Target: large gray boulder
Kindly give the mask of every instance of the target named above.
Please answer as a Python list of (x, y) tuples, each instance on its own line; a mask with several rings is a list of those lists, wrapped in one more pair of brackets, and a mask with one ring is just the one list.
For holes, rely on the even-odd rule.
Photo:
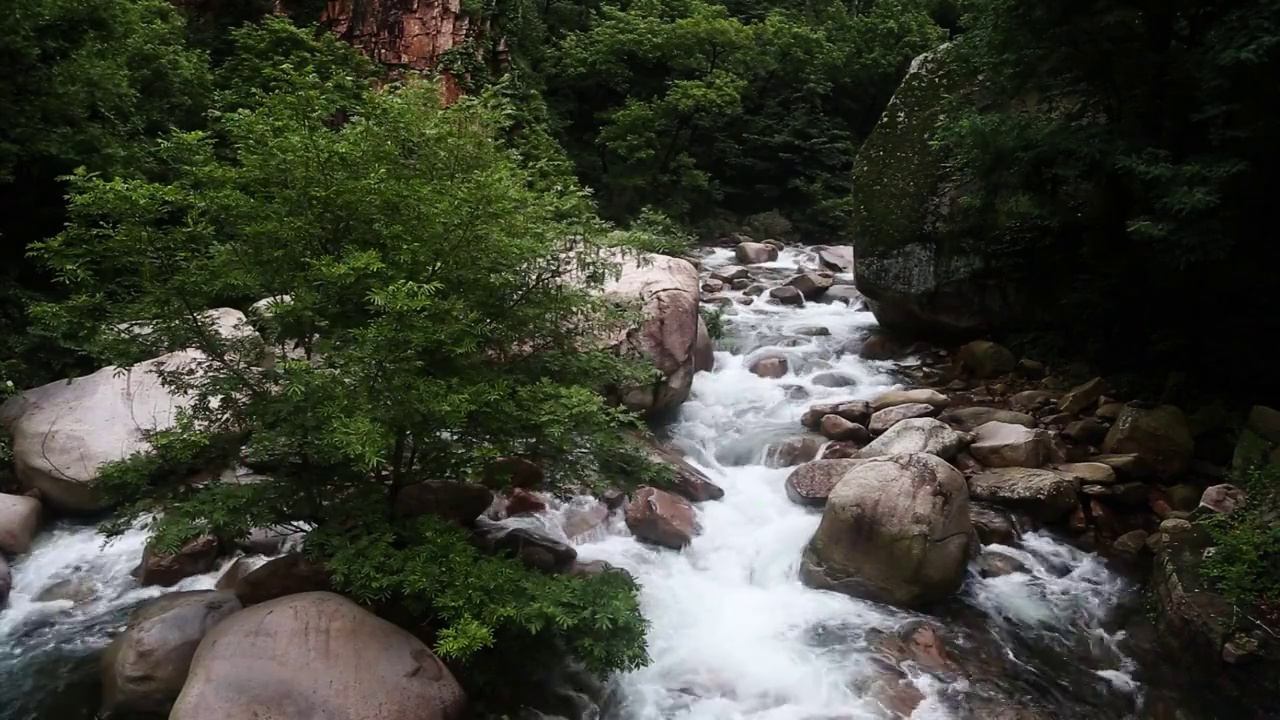
[(800, 576), (807, 585), (902, 607), (918, 607), (947, 598), (960, 588), (975, 535), (969, 515), (969, 496), (963, 475), (935, 455), (914, 453), (873, 460), (854, 467), (837, 484), (829, 496), (819, 528), (804, 552)]
[(0, 554), (16, 555), (26, 553), (40, 525), (42, 512), (40, 502), (34, 498), (0, 493)]
[(795, 469), (785, 481), (784, 486), (789, 499), (796, 504), (809, 507), (821, 507), (826, 504), (830, 492), (848, 471), (869, 461), (858, 459), (821, 459), (808, 462)]
[(858, 452), (858, 458), (874, 458), (909, 453), (929, 453), (947, 460), (954, 458), (973, 439), (967, 434), (957, 432), (938, 420), (931, 418), (915, 418), (899, 421)]
[(143, 432), (171, 428), (179, 411), (190, 405), (191, 398), (176, 394), (162, 386), (158, 371), (198, 371), (206, 356), (196, 350), (181, 350), (125, 368), (107, 367), (87, 376), (53, 382), (24, 392), (7, 400), (0, 408), (0, 423), (12, 434), (15, 469), (22, 486), (38, 489), (46, 503), (67, 513), (94, 513), (105, 509), (107, 503), (93, 488), (102, 466), (150, 449)]
[(428, 647), (408, 632), (379, 618), (341, 596), (323, 591), (287, 596), (243, 610), (213, 627), (202, 641), (192, 661), (189, 675), (168, 720), (456, 720), (464, 714), (467, 701), (457, 680)]
[(995, 504), (1018, 509), (1039, 520), (1046, 521), (1059, 520), (1078, 506), (1078, 480), (1074, 476), (1056, 471), (1016, 467), (990, 469), (969, 478), (969, 491), (973, 499), (987, 501)]
[(1032, 429), (1021, 425), (994, 421), (983, 424), (974, 430), (974, 441), (967, 450), (973, 458), (983, 465), (989, 467), (1039, 467), (1049, 459), (1050, 449), (1048, 432), (1040, 429)]
[(1156, 476), (1163, 479), (1174, 478), (1186, 472), (1190, 466), (1195, 448), (1187, 421), (1181, 410), (1173, 406), (1162, 406), (1151, 409), (1126, 407), (1106, 435), (1102, 448), (1104, 453), (1117, 454), (1134, 453), (1152, 468)]
[(626, 389), (622, 394), (622, 402), (632, 410), (654, 415), (676, 408), (688, 398), (697, 363), (700, 316), (698, 310), (700, 282), (696, 268), (686, 260), (647, 253), (636, 256), (620, 257), (620, 276), (606, 283), (603, 290), (607, 296), (631, 303), (638, 303), (642, 310), (642, 319), (638, 327), (630, 328), (625, 335), (609, 339), (612, 346), (639, 354), (653, 362), (662, 376), (650, 385)]
[(211, 591), (191, 591), (164, 595), (135, 610), (129, 619), (126, 631), (115, 638), (101, 658), (102, 702), (100, 714), (104, 716), (162, 715), (167, 713), (183, 688), (192, 660), (201, 641), (212, 627), (242, 608), (240, 602), (230, 593)]
[(1034, 428), (1038, 425), (1036, 418), (1024, 413), (987, 407), (978, 406), (945, 411), (938, 419), (958, 430), (969, 432), (989, 422), (998, 422), (1019, 425), (1029, 428)]

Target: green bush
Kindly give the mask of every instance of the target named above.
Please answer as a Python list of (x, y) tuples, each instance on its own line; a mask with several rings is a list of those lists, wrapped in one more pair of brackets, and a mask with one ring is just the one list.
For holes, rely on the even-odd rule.
[(1280, 609), (1280, 468), (1268, 466), (1245, 471), (1234, 481), (1248, 493), (1245, 502), (1229, 516), (1216, 515), (1203, 521), (1213, 537), (1215, 547), (1203, 566), (1206, 575), (1227, 598), (1240, 603)]

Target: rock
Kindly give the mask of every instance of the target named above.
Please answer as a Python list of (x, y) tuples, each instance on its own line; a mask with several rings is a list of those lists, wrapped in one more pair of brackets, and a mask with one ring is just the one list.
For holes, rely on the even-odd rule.
[(833, 284), (833, 279), (829, 274), (808, 272), (795, 276), (785, 284), (799, 290), (806, 300), (814, 300), (826, 292)]
[(1230, 484), (1219, 484), (1205, 489), (1198, 503), (1198, 511), (1223, 515), (1230, 515), (1245, 501), (1246, 497), (1244, 490)]
[(54, 583), (43, 590), (36, 596), (36, 602), (42, 602), (69, 601), (78, 605), (94, 598), (99, 590), (99, 586), (91, 578), (83, 577), (65, 579)]
[(1012, 372), (1017, 364), (1013, 353), (1003, 346), (990, 341), (976, 340), (961, 347), (957, 357), (962, 366), (974, 377), (981, 379), (991, 378)]
[(468, 528), (493, 502), (493, 493), (487, 488), (479, 484), (455, 481), (431, 480), (404, 487), (396, 494), (392, 507), (392, 514), (400, 518), (411, 518), (431, 515), (450, 520)]
[(101, 659), (102, 695), (101, 716), (166, 715), (182, 690), (198, 646), (209, 630), (241, 608), (240, 602), (230, 593), (211, 591), (174, 592), (154, 599), (133, 612), (129, 619), (127, 629), (113, 640)]
[(822, 446), (822, 441), (813, 437), (798, 437), (788, 439), (780, 443), (773, 445), (767, 450), (765, 464), (768, 467), (778, 468), (794, 466), (809, 462), (816, 458)]
[(1024, 573), (1028, 571), (1026, 565), (1015, 557), (996, 551), (984, 550), (974, 562), (980, 576), (984, 578), (999, 577), (1016, 573)]
[(861, 341), (854, 348), (845, 347), (853, 350), (859, 357), (869, 360), (888, 360), (898, 358), (902, 353), (902, 349), (899, 344), (884, 334), (878, 333), (873, 333)]
[(761, 296), (769, 288), (762, 284), (754, 284), (746, 288), (743, 292), (747, 297)]
[(790, 306), (802, 306), (805, 302), (803, 294), (797, 288), (788, 286), (774, 287), (769, 292), (769, 296), (779, 304)]
[(840, 373), (830, 372), (824, 372), (813, 376), (810, 381), (817, 386), (834, 388), (839, 387), (849, 387), (857, 384), (857, 379), (853, 377)]
[(684, 498), (650, 487), (644, 487), (637, 491), (625, 509), (625, 519), (627, 526), (636, 538), (643, 541), (678, 550), (691, 543), (697, 532), (696, 516), (693, 508)]
[(1134, 453), (1112, 453), (1092, 456), (1088, 461), (1109, 465), (1121, 478), (1142, 479), (1151, 478), (1154, 474), (1154, 470), (1148, 460)]
[(1094, 445), (1102, 441), (1106, 436), (1109, 429), (1108, 426), (1093, 418), (1086, 418), (1066, 424), (1062, 434), (1078, 444), (1087, 445)]
[(1117, 475), (1113, 468), (1103, 463), (1093, 462), (1083, 462), (1081, 463), (1069, 463), (1058, 465), (1057, 470), (1075, 476), (1082, 484), (1105, 485), (1110, 485), (1117, 482)]
[(266, 602), (288, 595), (328, 589), (330, 585), (329, 573), (322, 566), (297, 553), (289, 553), (270, 560), (246, 572), (242, 569), (237, 570), (237, 566), (248, 561), (242, 558), (236, 561), (219, 582), (218, 590), (231, 590), (242, 605), (246, 607)]
[(938, 418), (943, 422), (960, 431), (970, 432), (980, 426), (989, 422), (995, 422), (1019, 425), (1029, 428), (1035, 428), (1038, 424), (1035, 418), (1024, 413), (986, 407), (968, 407), (948, 410)]
[(1259, 405), (1252, 408), (1241, 431), (1233, 452), (1231, 464), (1236, 471), (1245, 471), (1262, 465), (1280, 465), (1280, 426), (1280, 411), (1264, 406)]
[(1110, 403), (1100, 404), (1094, 414), (1094, 418), (1110, 422), (1118, 418), (1126, 405), (1118, 402), (1108, 402)]
[(694, 366), (694, 372), (713, 371), (715, 366), (715, 348), (704, 319), (700, 315), (698, 319), (697, 335), (695, 343)]
[(628, 502), (628, 498), (626, 494), (620, 490), (612, 489), (605, 492), (601, 499), (609, 510), (615, 510), (623, 506)]
[(921, 403), (910, 403), (886, 408), (876, 412), (871, 416), (868, 428), (872, 434), (880, 434), (899, 422), (908, 419), (934, 416), (938, 410), (932, 405)]
[(1175, 535), (1183, 533), (1189, 533), (1193, 531), (1193, 525), (1186, 519), (1171, 518), (1161, 521), (1159, 528), (1159, 532), (1170, 535)]
[(1189, 483), (1180, 483), (1165, 489), (1167, 501), (1174, 511), (1187, 512), (1195, 510), (1199, 504), (1203, 491), (1199, 486)]
[(597, 502), (584, 507), (574, 504), (565, 510), (562, 529), (566, 537), (572, 541), (594, 535), (607, 521), (610, 513), (609, 509), (603, 502)]
[(859, 451), (859, 458), (871, 458), (908, 453), (929, 453), (944, 459), (954, 458), (966, 446), (970, 439), (967, 434), (958, 433), (936, 419), (928, 418), (915, 418), (899, 422)]
[(143, 432), (171, 428), (178, 412), (190, 405), (190, 397), (174, 394), (161, 385), (157, 371), (196, 371), (205, 356), (196, 350), (181, 350), (125, 368), (107, 367), (87, 376), (50, 383), (14, 396), (0, 405), (0, 423), (13, 435), (14, 468), (23, 487), (39, 489), (46, 504), (67, 513), (92, 514), (107, 508), (107, 501), (92, 488), (102, 466), (150, 449)]
[(1049, 470), (1015, 467), (990, 469), (969, 478), (969, 492), (974, 499), (987, 501), (1021, 510), (1038, 520), (1049, 522), (1060, 520), (1078, 506), (1077, 490), (1078, 481), (1070, 475)]
[(1001, 508), (983, 503), (970, 501), (970, 517), (979, 539), (982, 544), (993, 544), (1012, 545), (1019, 538), (1019, 531), (1012, 517)]
[(777, 260), (779, 253), (777, 248), (767, 244), (752, 242), (742, 242), (735, 249), (735, 256), (738, 262), (747, 265), (767, 263)]
[(878, 396), (871, 402), (871, 411), (877, 411), (894, 406), (914, 403), (928, 404), (941, 409), (948, 404), (948, 398), (935, 390), (927, 389), (903, 390), (889, 391)]
[(701, 502), (721, 499), (724, 495), (724, 490), (716, 484), (704, 473), (675, 452), (659, 444), (651, 443), (654, 458), (672, 468), (674, 473), (671, 491), (692, 502)]
[(851, 469), (832, 489), (819, 528), (805, 550), (800, 576), (807, 585), (902, 607), (918, 607), (942, 600), (954, 594), (962, 584), (973, 532), (968, 509), (968, 493), (962, 475), (940, 458), (926, 454), (914, 453), (874, 460)]
[(737, 280), (749, 279), (749, 271), (745, 268), (740, 266), (730, 265), (711, 272), (709, 278), (726, 283), (730, 283)]
[(42, 508), (39, 500), (31, 497), (0, 493), (0, 554), (18, 555), (25, 554), (29, 549), (32, 541), (41, 523)]
[(511, 516), (538, 513), (547, 509), (547, 502), (538, 495), (523, 488), (515, 488), (508, 499), (507, 508), (507, 514)]
[(169, 720), (311, 720), (347, 718), (366, 720), (460, 720), (465, 710), (467, 698), (446, 666), (418, 638), (337, 595), (323, 591), (288, 596), (241, 611), (214, 626), (202, 641), (191, 664), (190, 673)]
[(818, 254), (819, 265), (834, 272), (851, 273), (854, 268), (854, 250), (851, 246), (830, 246), (819, 249)]
[(1138, 529), (1123, 534), (1116, 538), (1112, 545), (1113, 551), (1118, 554), (1128, 556), (1138, 556), (1145, 548), (1148, 537), (1148, 533), (1144, 530)]
[(472, 540), (478, 547), (487, 552), (517, 558), (530, 567), (551, 574), (566, 572), (577, 558), (577, 551), (566, 543), (549, 535), (536, 520), (521, 522), (519, 518), (498, 522), (479, 517)]
[(870, 439), (870, 435), (865, 427), (834, 414), (828, 414), (821, 420), (820, 431), (823, 436), (831, 440), (840, 441), (849, 441), (860, 444), (866, 443)]
[(701, 288), (702, 292), (714, 294), (723, 291), (726, 283), (716, 279), (708, 279), (702, 283)]
[(1011, 395), (1008, 401), (1009, 407), (1016, 411), (1022, 411), (1033, 412), (1045, 407), (1057, 398), (1057, 393), (1041, 390), (1028, 390)]
[(995, 468), (1010, 467), (1039, 467), (1046, 462), (1049, 452), (1045, 431), (1008, 423), (996, 422), (989, 422), (974, 429), (974, 441), (968, 448), (969, 455), (985, 466)]
[(1134, 453), (1149, 464), (1157, 477), (1165, 479), (1175, 477), (1185, 472), (1189, 468), (1194, 452), (1194, 443), (1182, 412), (1174, 406), (1161, 406), (1151, 410), (1127, 406), (1108, 433), (1102, 447), (1104, 453)]
[[(746, 289), (752, 285), (751, 279), (746, 278), (740, 278), (731, 282), (730, 285), (731, 289), (741, 291)], [(750, 304), (752, 298), (740, 298), (740, 300), (745, 301), (743, 304)]]
[(831, 490), (848, 471), (868, 461), (855, 459), (822, 459), (806, 463), (795, 470), (789, 475), (784, 484), (789, 499), (796, 504), (809, 507), (821, 507), (825, 505)]
[(1036, 379), (1043, 378), (1046, 374), (1046, 366), (1041, 362), (1025, 357), (1019, 360), (1015, 368), (1015, 372), (1024, 377), (1031, 379)]
[(761, 358), (751, 363), (749, 367), (750, 372), (760, 377), (774, 379), (782, 377), (786, 375), (788, 371), (788, 363), (786, 358), (781, 356), (771, 356)]
[(824, 326), (818, 326), (806, 326), (794, 329), (794, 333), (797, 335), (811, 337), (823, 337), (832, 335), (830, 329)]
[(1071, 414), (1077, 414), (1091, 406), (1109, 391), (1107, 383), (1101, 377), (1096, 377), (1073, 388), (1062, 396), (1058, 404), (1060, 411)]
[(0, 610), (2, 610), (11, 591), (12, 583), (11, 571), (3, 554), (0, 554)]
[(178, 583), (183, 579), (211, 571), (216, 564), (220, 549), (218, 539), (210, 534), (188, 541), (175, 554), (164, 554), (157, 552), (148, 546), (144, 552), (142, 561), (133, 574), (143, 586), (154, 585), (169, 587)]
[(247, 554), (274, 555), (279, 554), (285, 547), (305, 537), (305, 533), (299, 532), (283, 527), (252, 528), (247, 536), (235, 540), (235, 547)]

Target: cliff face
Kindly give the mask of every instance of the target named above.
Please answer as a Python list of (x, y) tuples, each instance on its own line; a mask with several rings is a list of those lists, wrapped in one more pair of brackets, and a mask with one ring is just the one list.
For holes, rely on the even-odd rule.
[[(462, 14), (459, 0), (328, 0), (321, 22), (339, 37), (365, 52), (369, 57), (393, 70), (433, 71), (439, 55), (464, 44), (471, 29), (469, 18)], [(457, 80), (443, 73), (444, 102), (451, 102), (461, 95)]]

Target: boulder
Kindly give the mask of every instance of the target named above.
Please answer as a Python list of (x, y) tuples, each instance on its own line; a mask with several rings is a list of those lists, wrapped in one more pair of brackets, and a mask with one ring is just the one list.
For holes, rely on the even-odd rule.
[(789, 286), (780, 286), (769, 290), (769, 297), (779, 304), (789, 306), (803, 306), (805, 301), (803, 294), (799, 289)]
[(1058, 465), (1057, 470), (1075, 476), (1082, 484), (1101, 485), (1111, 485), (1117, 483), (1117, 475), (1114, 469), (1107, 464), (1096, 462), (1083, 462), (1081, 463), (1069, 463)]
[(1174, 512), (1190, 512), (1196, 509), (1200, 502), (1203, 492), (1200, 486), (1190, 483), (1180, 483), (1164, 489), (1167, 501)]
[(523, 488), (514, 488), (507, 500), (506, 513), (510, 516), (539, 513), (547, 509), (547, 503), (540, 495)]
[(1259, 405), (1252, 408), (1241, 431), (1233, 451), (1231, 465), (1237, 471), (1245, 471), (1259, 466), (1280, 464), (1280, 453), (1276, 453), (1280, 445), (1280, 412), (1268, 407)]
[(169, 716), (170, 720), (331, 720), (354, 718), (365, 720), (461, 720), (467, 703), (459, 683), (430, 649), (410, 633), (378, 617), (340, 596), (323, 591), (286, 596), (239, 612), (214, 626), (203, 639), (192, 661), (188, 679)]
[(696, 514), (692, 506), (681, 497), (652, 487), (643, 487), (635, 493), (625, 510), (625, 520), (628, 528), (637, 539), (654, 544), (678, 550), (691, 543), (697, 532)]
[(821, 266), (833, 272), (852, 273), (854, 268), (854, 247), (850, 246), (832, 246), (824, 247), (818, 250), (818, 259)]
[(1058, 403), (1059, 410), (1069, 414), (1077, 414), (1091, 406), (1109, 391), (1107, 383), (1101, 377), (1096, 377), (1086, 382), (1073, 388), (1062, 396)]
[(1050, 470), (1015, 467), (990, 469), (969, 478), (969, 491), (974, 500), (982, 500), (1021, 510), (1038, 520), (1049, 522), (1060, 520), (1078, 506), (1078, 482), (1073, 476)]
[(987, 379), (1012, 372), (1016, 365), (1016, 360), (1012, 352), (1003, 346), (996, 343), (984, 340), (975, 340), (961, 347), (957, 357), (961, 365), (973, 377), (981, 379)]
[(777, 248), (769, 244), (753, 242), (742, 242), (735, 249), (735, 256), (738, 262), (747, 265), (766, 263), (777, 260), (779, 253)]
[(429, 480), (402, 488), (396, 494), (392, 506), (392, 512), (396, 517), (409, 518), (433, 515), (470, 527), (474, 522), (493, 502), (493, 493), (482, 485), (457, 481)]
[(2, 610), (12, 588), (12, 580), (11, 571), (3, 554), (0, 554), (0, 610)]
[(982, 465), (995, 468), (1006, 467), (1039, 467), (1045, 463), (1049, 455), (1049, 449), (1046, 430), (1032, 429), (1021, 425), (998, 422), (989, 422), (980, 426), (974, 430), (974, 441), (968, 448), (969, 454)]
[(765, 466), (775, 468), (790, 467), (807, 463), (817, 457), (823, 443), (819, 438), (808, 436), (788, 439), (770, 446), (766, 453)]
[(749, 279), (749, 271), (743, 267), (734, 265), (730, 265), (711, 272), (709, 276), (712, 279), (718, 280), (725, 283), (730, 283), (737, 280)]
[(762, 284), (752, 284), (746, 288), (743, 292), (744, 295), (749, 297), (760, 296), (769, 288)]
[(871, 416), (868, 428), (872, 434), (880, 434), (899, 422), (903, 420), (934, 416), (938, 410), (932, 405), (921, 403), (909, 403), (902, 405), (898, 405), (877, 411)]
[(688, 462), (676, 452), (656, 443), (650, 443), (654, 459), (667, 465), (674, 471), (671, 491), (693, 502), (701, 502), (721, 499), (724, 495), (724, 490), (713, 482), (706, 474)]
[(502, 521), (493, 521), (483, 517), (478, 519), (473, 534), (473, 542), (484, 551), (518, 559), (528, 566), (546, 573), (553, 574), (566, 572), (577, 558), (577, 552), (572, 546), (549, 534), (538, 521), (525, 518), (512, 518)]
[(32, 497), (0, 493), (0, 554), (19, 555), (27, 552), (40, 525), (42, 512), (40, 501)]
[(869, 461), (856, 459), (822, 459), (806, 463), (792, 472), (785, 481), (784, 486), (789, 499), (796, 504), (809, 507), (820, 507), (825, 505), (832, 489), (848, 471)]
[(694, 366), (694, 372), (713, 371), (715, 366), (715, 346), (704, 320), (700, 315), (698, 319), (697, 334), (695, 343)]
[(213, 569), (219, 556), (220, 547), (217, 538), (211, 535), (206, 535), (191, 540), (184, 544), (176, 553), (170, 554), (161, 553), (148, 546), (144, 552), (142, 561), (133, 574), (143, 586), (156, 585), (167, 587), (174, 585), (186, 578), (209, 572)]
[(934, 418), (916, 418), (900, 421), (859, 451), (859, 458), (873, 458), (908, 453), (929, 453), (945, 459), (954, 458), (971, 440), (967, 434), (958, 433)]
[(980, 576), (984, 578), (1000, 577), (1017, 573), (1024, 573), (1028, 571), (1026, 565), (1016, 558), (1005, 553), (991, 550), (984, 550), (975, 561), (975, 566)]
[(1057, 398), (1057, 393), (1044, 390), (1028, 390), (1013, 394), (1008, 400), (1009, 407), (1016, 411), (1034, 412), (1046, 407)]
[(970, 501), (970, 516), (979, 540), (983, 544), (996, 544), (1011, 545), (1015, 543), (1020, 535), (1017, 525), (1009, 513), (998, 507), (980, 502)]
[(1031, 379), (1038, 379), (1042, 378), (1046, 375), (1047, 369), (1044, 363), (1028, 358), (1023, 357), (1018, 361), (1015, 368), (1015, 372), (1024, 377)]
[(1157, 477), (1165, 479), (1175, 477), (1186, 472), (1190, 465), (1194, 452), (1194, 444), (1184, 414), (1175, 406), (1163, 406), (1152, 409), (1127, 407), (1107, 434), (1102, 448), (1105, 453), (1133, 453), (1149, 463)]
[(816, 386), (833, 388), (854, 386), (858, 382), (856, 378), (842, 373), (830, 372), (825, 372), (814, 375), (809, 381)]
[(814, 300), (826, 292), (833, 284), (833, 278), (827, 273), (806, 272), (796, 276), (787, 281), (786, 285), (799, 290), (806, 300)]
[[(1104, 440), (1109, 430), (1108, 426), (1094, 418), (1084, 418), (1084, 419), (1068, 422), (1063, 429), (1062, 434), (1077, 444), (1086, 445), (1094, 445)], [(1071, 416), (1063, 414), (1067, 417)]]
[(275, 555), (305, 537), (305, 533), (297, 531), (284, 527), (262, 527), (250, 530), (248, 535), (238, 539), (234, 543), (236, 548), (248, 554)]
[(873, 412), (900, 405), (916, 403), (928, 404), (937, 408), (942, 408), (946, 406), (949, 398), (935, 390), (925, 388), (912, 390), (894, 390), (883, 393), (871, 401), (870, 407)]
[(95, 598), (101, 588), (91, 577), (74, 577), (58, 581), (44, 588), (36, 597), (36, 602), (68, 601), (78, 605)]
[(240, 602), (230, 593), (206, 590), (173, 593), (156, 598), (134, 611), (129, 618), (126, 630), (115, 638), (101, 658), (102, 699), (99, 716), (166, 715), (181, 692), (198, 646), (209, 630), (241, 608)]
[(831, 440), (840, 441), (850, 441), (856, 443), (866, 443), (871, 437), (866, 427), (850, 421), (838, 415), (829, 414), (823, 417), (819, 429), (823, 436)]
[(781, 356), (768, 356), (753, 361), (749, 367), (750, 372), (760, 377), (773, 379), (780, 378), (786, 375), (788, 371), (788, 363), (786, 358)]
[(1145, 548), (1146, 542), (1148, 538), (1148, 532), (1138, 529), (1123, 534), (1116, 538), (1112, 545), (1112, 550), (1117, 554), (1131, 557), (1139, 555)]
[(902, 607), (918, 607), (942, 600), (957, 592), (962, 583), (974, 533), (969, 516), (967, 487), (959, 472), (934, 455), (914, 453), (880, 459), (858, 465), (845, 474), (830, 493), (819, 528), (805, 550), (801, 568), (801, 578), (807, 585)]
[(125, 368), (107, 367), (87, 376), (50, 383), (11, 397), (0, 408), (0, 422), (13, 436), (12, 450), (15, 470), (22, 486), (39, 490), (45, 503), (66, 513), (93, 514), (107, 508), (107, 501), (93, 489), (101, 466), (150, 450), (144, 432), (171, 428), (178, 412), (190, 404), (191, 398), (174, 393), (162, 386), (157, 371), (197, 371), (206, 356), (195, 350), (181, 350)]
[(844, 348), (849, 352), (854, 352), (860, 357), (867, 360), (889, 360), (897, 358), (903, 354), (903, 349), (901, 345), (885, 334), (879, 333), (873, 333), (860, 341), (854, 340)]
[(605, 284), (603, 291), (608, 297), (639, 304), (642, 309), (640, 325), (608, 340), (611, 346), (639, 354), (652, 362), (661, 375), (652, 385), (625, 389), (621, 398), (626, 407), (638, 412), (656, 414), (676, 408), (687, 399), (691, 386), (698, 338), (699, 310), (699, 284), (697, 271), (687, 260), (646, 253), (636, 257), (621, 258), (619, 276)]
[(714, 279), (708, 279), (702, 283), (701, 288), (702, 292), (713, 294), (718, 293), (724, 290), (725, 285), (722, 281)]
[(1035, 418), (1028, 414), (1007, 410), (980, 406), (947, 410), (938, 419), (959, 431), (970, 432), (980, 426), (989, 422), (995, 422), (1018, 425), (1034, 429), (1038, 424)]
[[(218, 582), (217, 589), (232, 591), (243, 606), (248, 607), (289, 595), (330, 589), (330, 576), (323, 566), (297, 553), (289, 553), (270, 560), (252, 569), (248, 569), (248, 561), (242, 558), (236, 561)], [(246, 563), (245, 567), (239, 567), (242, 563)]]
[(1246, 499), (1245, 493), (1242, 489), (1230, 484), (1219, 484), (1205, 489), (1199, 501), (1197, 511), (1204, 513), (1209, 513), (1227, 516), (1234, 512)]
[(1093, 456), (1088, 461), (1104, 464), (1112, 468), (1120, 477), (1138, 480), (1153, 477), (1154, 469), (1149, 461), (1135, 453), (1106, 453)]

